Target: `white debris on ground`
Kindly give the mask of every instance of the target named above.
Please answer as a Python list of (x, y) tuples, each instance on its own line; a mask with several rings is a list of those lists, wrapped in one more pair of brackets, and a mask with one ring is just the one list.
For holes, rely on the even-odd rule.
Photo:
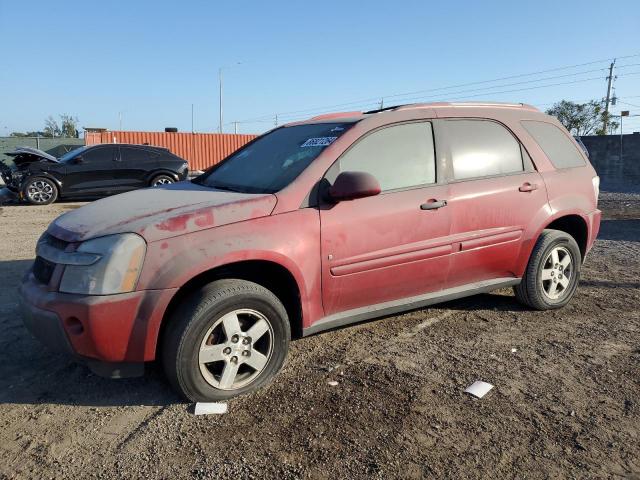
[(337, 386), (338, 384), (338, 382), (336, 381), (328, 381), (328, 385), (333, 386)]
[(228, 410), (228, 406), (226, 402), (199, 402), (195, 404), (194, 414), (197, 415), (222, 414), (226, 414)]
[(493, 385), (483, 381), (476, 381), (464, 390), (465, 393), (468, 393), (478, 398), (483, 398), (490, 390), (494, 388)]

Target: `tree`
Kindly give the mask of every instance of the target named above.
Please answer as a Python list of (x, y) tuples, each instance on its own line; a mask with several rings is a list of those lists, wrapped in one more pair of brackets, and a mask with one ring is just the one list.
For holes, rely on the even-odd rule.
[(59, 115), (60, 121), (60, 125), (51, 115), (45, 119), (44, 137), (48, 137), (78, 138), (79, 134), (77, 128), (78, 118), (67, 114), (63, 114)]
[(60, 128), (58, 124), (52, 116), (50, 116), (45, 119), (45, 127), (44, 129), (45, 137), (57, 137), (61, 136), (61, 132)]
[(78, 138), (79, 134), (77, 129), (78, 119), (79, 118), (64, 114), (60, 115), (61, 123), (61, 136), (71, 138)]
[(26, 132), (13, 132), (9, 135), (12, 137), (44, 137), (45, 133), (41, 131), (28, 131)]
[[(606, 132), (602, 131), (602, 126), (605, 116), (603, 102), (594, 100), (581, 104), (569, 101), (563, 100), (554, 104), (551, 108), (546, 111), (547, 114), (557, 117), (560, 122), (574, 135), (579, 136), (595, 134), (603, 136)], [(609, 125), (614, 130), (618, 127), (618, 123), (611, 121), (611, 114), (606, 114), (609, 118)]]

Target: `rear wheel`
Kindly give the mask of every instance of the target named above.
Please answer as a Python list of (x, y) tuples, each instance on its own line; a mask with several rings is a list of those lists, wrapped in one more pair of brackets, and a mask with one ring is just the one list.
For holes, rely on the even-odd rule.
[(226, 399), (256, 390), (271, 380), (283, 365), (288, 349), (290, 338), (290, 328), (286, 310), (274, 294), (258, 284), (242, 280), (228, 279), (213, 282), (192, 294), (180, 305), (172, 316), (164, 336), (162, 356), (165, 372), (174, 389), (191, 401), (216, 401)]
[(152, 187), (171, 184), (176, 182), (175, 181), (171, 176), (162, 174), (153, 178), (150, 184)]
[(34, 205), (47, 205), (55, 202), (58, 196), (58, 188), (52, 180), (42, 177), (36, 177), (28, 180), (23, 189), (24, 198), (30, 203)]
[(540, 310), (556, 309), (566, 305), (571, 299), (578, 285), (582, 260), (580, 250), (573, 237), (562, 231), (548, 229), (543, 231), (534, 248), (521, 283), (514, 288), (517, 299), (522, 303), (533, 308)]

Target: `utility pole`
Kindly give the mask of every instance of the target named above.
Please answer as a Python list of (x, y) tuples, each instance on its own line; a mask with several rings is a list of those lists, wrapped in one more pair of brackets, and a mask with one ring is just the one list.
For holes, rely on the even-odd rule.
[(274, 126), (278, 126), (278, 116), (279, 115), (275, 114)]
[(238, 122), (236, 121), (232, 122), (234, 123), (234, 133), (237, 134), (238, 134)]
[(616, 59), (610, 64), (609, 70), (609, 74), (607, 78), (608, 82), (606, 98), (605, 103), (605, 109), (603, 121), (603, 132), (606, 136), (607, 131), (609, 116), (609, 107), (611, 99), (611, 94), (613, 78), (613, 71)]
[(222, 133), (223, 125), (223, 108), (222, 103), (223, 83), (222, 68), (219, 68), (219, 133)]
[(193, 135), (194, 131), (194, 105), (192, 102), (191, 107), (191, 132)]
[(122, 112), (118, 112), (119, 116), (119, 130), (122, 131)]
[(380, 101), (380, 107), (379, 107), (381, 111), (384, 107), (384, 98), (382, 97)]

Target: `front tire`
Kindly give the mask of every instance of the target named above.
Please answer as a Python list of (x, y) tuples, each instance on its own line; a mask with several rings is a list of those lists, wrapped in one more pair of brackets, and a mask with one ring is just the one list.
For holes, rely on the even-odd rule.
[(572, 298), (578, 285), (582, 260), (580, 249), (573, 237), (562, 231), (546, 229), (541, 234), (532, 252), (527, 268), (520, 284), (513, 288), (516, 296), (520, 303), (539, 310), (547, 310), (560, 308), (566, 305)]
[(28, 180), (23, 189), (24, 198), (32, 205), (48, 205), (56, 201), (58, 194), (58, 188), (52, 180), (42, 177), (35, 177)]
[(290, 340), (290, 326), (285, 308), (276, 296), (264, 287), (252, 282), (234, 279), (226, 279), (212, 282), (187, 297), (171, 316), (162, 344), (162, 360), (166, 376), (174, 389), (190, 401), (220, 401), (251, 392), (265, 385), (279, 372), (285, 360)]

